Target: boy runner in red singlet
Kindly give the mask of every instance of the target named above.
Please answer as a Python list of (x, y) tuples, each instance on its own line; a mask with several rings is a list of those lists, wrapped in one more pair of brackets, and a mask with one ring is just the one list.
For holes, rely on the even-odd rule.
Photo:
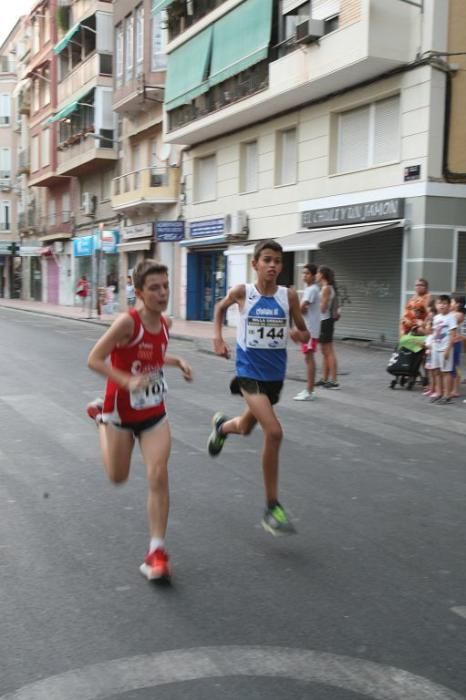
[(97, 422), (104, 465), (109, 478), (116, 484), (127, 481), (135, 438), (139, 439), (140, 448), (146, 468), (149, 489), (147, 506), (151, 540), (148, 552), (139, 571), (150, 580), (170, 578), (169, 558), (164, 544), (169, 508), (168, 462), (171, 444), (170, 430), (165, 411), (164, 398), (167, 389), (163, 373), (163, 365), (179, 367), (186, 381), (192, 380), (192, 369), (182, 358), (166, 355), (169, 334), (167, 321), (162, 314), (166, 310), (169, 297), (168, 269), (154, 260), (145, 260), (137, 265), (133, 273), (136, 296), (142, 303), (139, 309), (131, 309), (118, 317), (90, 352), (87, 365), (93, 370), (108, 378), (104, 400), (98, 399), (87, 406), (87, 414)]

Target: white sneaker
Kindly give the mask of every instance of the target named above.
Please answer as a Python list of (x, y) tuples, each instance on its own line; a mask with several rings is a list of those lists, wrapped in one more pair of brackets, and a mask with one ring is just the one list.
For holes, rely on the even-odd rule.
[(294, 400), (301, 401), (313, 401), (317, 398), (315, 392), (309, 392), (306, 388), (299, 393), (295, 396), (293, 398)]

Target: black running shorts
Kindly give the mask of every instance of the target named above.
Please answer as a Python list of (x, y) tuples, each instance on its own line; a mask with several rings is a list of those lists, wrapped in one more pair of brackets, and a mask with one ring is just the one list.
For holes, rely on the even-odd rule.
[(278, 403), (283, 385), (283, 381), (262, 381), (254, 379), (242, 377), (235, 377), (230, 384), (230, 389), (232, 394), (242, 394), (243, 391), (249, 394), (265, 394), (269, 399), (272, 405)]

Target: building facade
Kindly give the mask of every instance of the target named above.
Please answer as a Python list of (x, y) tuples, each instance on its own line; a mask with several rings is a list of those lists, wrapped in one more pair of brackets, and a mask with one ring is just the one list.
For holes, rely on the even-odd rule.
[[(176, 273), (179, 268), (179, 253), (174, 232), (180, 226), (176, 221), (179, 211), (180, 147), (166, 145), (163, 140), (163, 106), (166, 64), (166, 18), (159, 13), (152, 16), (151, 0), (117, 0), (113, 5), (115, 60), (113, 108), (120, 119), (119, 171), (112, 184), (112, 206), (120, 221), (121, 240), (118, 247), (120, 254), (120, 278), (122, 282), (140, 259), (154, 255), (168, 267), (173, 290), (180, 288)], [(177, 312), (177, 296), (171, 295), (169, 313)], [(123, 288), (121, 284), (120, 302), (125, 303)]]
[(165, 94), (166, 142), (185, 145), (182, 180), (186, 199), (182, 211), (189, 234), (182, 247), (182, 314), (189, 319), (210, 319), (215, 301), (232, 285), (250, 279), (252, 244), (269, 236), (281, 241), (286, 255), (282, 283), (301, 288), (301, 268), (308, 260), (330, 265), (335, 270), (344, 312), (337, 326), (339, 336), (391, 341), (397, 337), (400, 312), (419, 275), (428, 278), (433, 293), (463, 289), (466, 276), (466, 209), (465, 148), (461, 125), (465, 95), (464, 75), (448, 59), (448, 53), (464, 45), (465, 3), (446, 0), (424, 0), (424, 11), (400, 0), (316, 0), (312, 2), (247, 0), (194, 2), (154, 0), (154, 11), (166, 11), (169, 32), (167, 80)]
[(21, 24), (20, 19), (0, 48), (0, 296), (7, 298), (19, 297), (20, 291), (21, 268), (20, 263), (20, 239), (18, 229), (18, 198), (16, 184), (18, 134), (16, 130), (17, 115), (13, 96), (16, 83), (16, 49), (17, 39)]

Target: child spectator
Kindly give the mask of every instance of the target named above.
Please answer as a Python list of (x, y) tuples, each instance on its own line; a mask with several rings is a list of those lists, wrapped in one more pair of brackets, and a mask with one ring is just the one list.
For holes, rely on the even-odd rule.
[(455, 316), (450, 310), (451, 301), (450, 296), (442, 294), (437, 298), (437, 305), (438, 311), (433, 320), (433, 334), (431, 358), (431, 363), (434, 374), (435, 390), (429, 400), (433, 403), (446, 404), (452, 402), (452, 377), (451, 373), (453, 368), (453, 349), (455, 342), (457, 323)]
[[(463, 342), (463, 335), (459, 335), (457, 330), (456, 341), (453, 350), (453, 371), (452, 369), (453, 386), (452, 397), (458, 398), (460, 395), (461, 373), (460, 364), (461, 366), (461, 354)], [(455, 316), (457, 323), (457, 329), (462, 329), (465, 318), (464, 308), (465, 306), (465, 297), (460, 295), (453, 295), (451, 302), (451, 311)]]
[(425, 331), (427, 335), (425, 342), (425, 360), (424, 367), (427, 377), (428, 383), (423, 393), (426, 396), (430, 397), (435, 393), (434, 378), (432, 367), (432, 358), (433, 326), (433, 320), (436, 313), (436, 304), (434, 300), (430, 300), (428, 304), (428, 310), (425, 322)]

